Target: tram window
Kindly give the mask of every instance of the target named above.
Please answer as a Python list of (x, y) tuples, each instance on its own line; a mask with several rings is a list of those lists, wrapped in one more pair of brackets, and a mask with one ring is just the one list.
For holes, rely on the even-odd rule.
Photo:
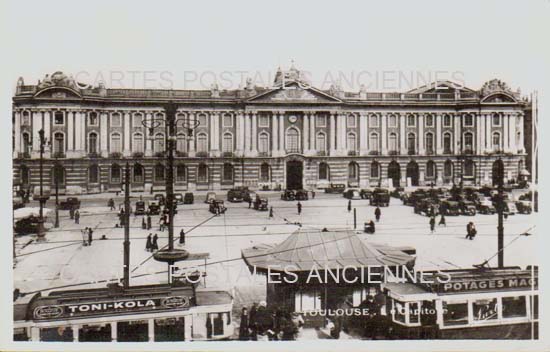
[(418, 302), (410, 302), (409, 305), (409, 323), (413, 324), (421, 322), (420, 321), (420, 307)]
[(40, 328), (40, 341), (47, 341), (68, 342), (73, 342), (73, 332), (71, 326), (58, 326), (60, 327), (44, 328)]
[(212, 329), (212, 335), (223, 335), (224, 333), (224, 329), (223, 314), (225, 313), (210, 313), (208, 317), (208, 321), (211, 321)]
[(474, 321), (483, 321), (494, 320), (498, 318), (497, 307), (497, 297), (492, 299), (484, 299), (478, 300), (473, 302), (473, 315)]
[(533, 319), (538, 319), (538, 295), (532, 295), (534, 296), (530, 296), (531, 314), (532, 313), (531, 315)]
[(468, 305), (467, 300), (463, 302), (443, 302), (443, 321), (445, 326), (460, 325), (464, 325), (468, 323)]
[(185, 341), (185, 333), (184, 316), (175, 318), (155, 319), (155, 342), (160, 341)]
[(27, 334), (27, 329), (25, 328), (14, 328), (14, 332), (13, 339), (15, 341), (29, 341), (29, 337)]
[(514, 297), (502, 297), (502, 314), (503, 318), (523, 317), (527, 317), (526, 300), (526, 296), (518, 296)]
[(396, 300), (394, 300), (394, 320), (400, 322), (405, 323), (405, 313), (406, 315), (405, 303), (400, 302)]
[(79, 342), (112, 342), (111, 328), (111, 324), (105, 323), (106, 324), (90, 325), (83, 325), (79, 330)]
[(148, 322), (145, 320), (136, 320), (138, 321), (117, 322), (117, 342), (148, 342)]

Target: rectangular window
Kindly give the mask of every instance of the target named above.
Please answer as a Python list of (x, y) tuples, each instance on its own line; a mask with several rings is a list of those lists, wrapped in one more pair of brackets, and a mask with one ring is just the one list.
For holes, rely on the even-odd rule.
[(212, 335), (216, 336), (217, 335), (223, 335), (224, 333), (224, 326), (223, 317), (224, 313), (209, 313), (207, 318), (211, 321), (212, 329)]
[(113, 113), (111, 116), (111, 126), (114, 127), (121, 127), (122, 123), (121, 114), (119, 113)]
[(356, 119), (355, 115), (348, 115), (347, 118), (347, 127), (352, 128), (356, 127)]
[(295, 292), (295, 310), (299, 312), (310, 311), (321, 309), (321, 297), (318, 291), (314, 290), (309, 290), (307, 291)]
[(474, 322), (481, 322), (495, 320), (498, 318), (497, 305), (497, 297), (492, 299), (485, 299), (477, 300), (472, 303), (473, 315)]
[(91, 325), (84, 325), (79, 329), (79, 333), (78, 337), (80, 342), (112, 342), (111, 329), (111, 323), (103, 323), (105, 324)]
[(471, 114), (466, 114), (464, 118), (464, 126), (467, 127), (472, 127), (474, 126), (473, 117)]
[(398, 127), (397, 124), (397, 116), (392, 114), (392, 115), (389, 116), (388, 121), (388, 126), (394, 128)]
[(142, 120), (143, 122), (143, 115), (141, 114), (135, 114), (133, 117), (133, 119), (132, 124), (134, 128), (143, 127)]
[(446, 114), (447, 115), (444, 115), (443, 119), (443, 123), (444, 127), (451, 127), (452, 125), (452, 120), (450, 115)]
[(468, 324), (468, 301), (452, 302), (447, 302), (443, 301), (443, 320), (444, 326), (464, 325)]
[(185, 332), (184, 317), (175, 317), (173, 318), (155, 319), (154, 322), (154, 338), (155, 342), (180, 341), (185, 341)]
[(206, 114), (199, 114), (198, 117), (199, 124), (197, 125), (200, 127), (207, 127), (208, 124), (207, 121), (208, 120)]
[(433, 127), (434, 125), (434, 119), (433, 115), (430, 114), (426, 116), (426, 122), (425, 120), (426, 127)]
[(89, 115), (89, 121), (88, 119), (89, 125), (93, 126), (97, 126), (98, 124), (98, 114), (95, 112), (90, 112)]
[(492, 118), (492, 125), (496, 127), (500, 127), (501, 125), (501, 120), (500, 115), (496, 114), (494, 114)]
[(60, 111), (56, 111), (54, 115), (54, 125), (64, 125), (64, 113)]
[(402, 302), (395, 300), (394, 301), (394, 319), (395, 321), (405, 323), (406, 321), (406, 304)]
[(269, 126), (269, 115), (267, 114), (260, 114), (259, 117), (258, 123), (258, 127), (268, 128)]
[(369, 118), (369, 127), (378, 127), (379, 125), (379, 120), (377, 115), (371, 115)]
[(325, 114), (321, 114), (316, 117), (316, 123), (317, 127), (326, 127), (327, 116)]
[(407, 118), (407, 127), (415, 127), (416, 125), (416, 119), (414, 115), (408, 115)]
[(233, 119), (231, 114), (224, 114), (223, 117), (223, 127), (232, 127), (233, 125)]
[(23, 126), (30, 126), (30, 116), (29, 112), (25, 111), (22, 115), (21, 124)]
[(146, 342), (149, 340), (148, 335), (148, 320), (134, 320), (136, 321), (117, 322), (117, 342)]
[(527, 317), (526, 296), (518, 296), (514, 297), (502, 297), (502, 318), (506, 318)]

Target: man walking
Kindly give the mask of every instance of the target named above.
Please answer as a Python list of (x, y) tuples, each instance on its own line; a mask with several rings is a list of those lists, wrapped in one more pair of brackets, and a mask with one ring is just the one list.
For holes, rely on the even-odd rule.
[(298, 215), (301, 215), (302, 208), (302, 204), (298, 201), (297, 206)]
[(179, 236), (180, 236), (179, 239), (179, 244), (181, 245), (185, 245), (185, 233), (183, 229), (181, 229)]
[(74, 214), (74, 216), (75, 224), (79, 224), (80, 214), (78, 210), (76, 210)]
[(379, 222), (381, 215), (381, 211), (379, 207), (377, 206), (375, 210), (375, 214), (376, 222)]
[(347, 207), (348, 213), (351, 212), (352, 207), (351, 203), (351, 199), (350, 201), (349, 199)]
[(158, 244), (158, 236), (155, 232), (155, 236), (154, 234), (151, 248), (151, 251), (155, 251), (159, 249)]
[(152, 250), (152, 234), (150, 233), (147, 238), (146, 247), (146, 251), (151, 252)]
[(467, 234), (465, 238), (471, 240), (473, 240), (476, 234), (477, 234), (477, 229), (476, 231), (475, 226), (472, 221), (467, 224)]
[(90, 226), (90, 228), (88, 228), (88, 245), (91, 246), (93, 238), (93, 230)]
[(148, 214), (147, 217), (147, 230), (150, 230), (152, 227), (152, 222), (150, 214)]
[(269, 218), (273, 218), (274, 214), (273, 213), (273, 208), (271, 205), (269, 212)]
[(431, 216), (429, 221), (431, 234), (433, 234), (435, 230), (435, 225), (436, 221), (435, 220), (435, 216)]
[(446, 220), (444, 214), (441, 214), (441, 217), (439, 223), (440, 227), (442, 225), (446, 227)]

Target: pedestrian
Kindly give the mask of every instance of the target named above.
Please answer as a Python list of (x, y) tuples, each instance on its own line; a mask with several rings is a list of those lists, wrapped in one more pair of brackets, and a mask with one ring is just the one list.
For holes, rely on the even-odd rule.
[(269, 213), (269, 218), (273, 218), (274, 214), (273, 213), (273, 208), (271, 205)]
[(152, 234), (150, 233), (147, 237), (146, 248), (145, 248), (148, 252), (152, 251)]
[(113, 199), (111, 197), (108, 201), (108, 207), (109, 207), (111, 211), (115, 209), (115, 204)]
[(252, 204), (252, 200), (250, 197), (248, 200), (249, 210), (251, 208)]
[(375, 214), (376, 222), (379, 222), (381, 215), (381, 211), (379, 207), (377, 206), (375, 210)]
[(352, 207), (351, 203), (351, 199), (350, 201), (349, 199), (347, 207), (348, 212), (351, 212)]
[(71, 220), (75, 218), (74, 217), (75, 211), (73, 207), (72, 206), (69, 210), (70, 218)]
[(153, 240), (151, 248), (151, 251), (154, 251), (159, 249), (158, 244), (158, 235), (155, 233), (154, 237), (153, 235)]
[(430, 225), (430, 230), (432, 234), (434, 233), (435, 229), (435, 225), (436, 221), (435, 220), (435, 216), (431, 216), (429, 223)]
[(78, 210), (76, 210), (74, 214), (74, 216), (75, 224), (79, 224), (80, 214)]
[(147, 228), (147, 224), (146, 223), (145, 218), (142, 218), (142, 226), (141, 224), (142, 229), (146, 229)]
[(147, 230), (150, 230), (152, 227), (152, 220), (150, 215), (148, 213), (147, 218)]
[(442, 225), (446, 227), (446, 220), (444, 214), (441, 214), (441, 217), (439, 223), (440, 227)]
[(476, 234), (477, 234), (477, 230), (475, 228), (475, 224), (474, 226), (473, 222), (469, 222), (466, 229), (467, 231), (466, 239), (473, 240)]
[(183, 229), (181, 229), (179, 236), (180, 236), (179, 239), (179, 244), (181, 245), (185, 245), (185, 233)]
[(164, 232), (165, 223), (164, 220), (164, 216), (161, 216), (159, 219), (159, 231)]
[(243, 307), (242, 309), (240, 325), (239, 330), (239, 340), (241, 340), (245, 341), (249, 339), (249, 319), (248, 312), (246, 307)]
[(83, 246), (88, 246), (88, 244), (86, 236), (87, 230), (87, 226), (86, 228), (81, 230), (81, 234), (83, 242)]
[(312, 193), (312, 199), (315, 199), (315, 192), (313, 189), (311, 193)]
[(88, 244), (91, 246), (93, 238), (93, 230), (90, 226), (90, 228), (88, 228)]
[(297, 206), (298, 215), (301, 215), (302, 208), (302, 204), (298, 201)]

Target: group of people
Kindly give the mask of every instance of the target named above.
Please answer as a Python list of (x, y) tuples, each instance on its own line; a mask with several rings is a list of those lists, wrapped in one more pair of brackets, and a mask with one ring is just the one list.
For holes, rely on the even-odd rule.
[(258, 304), (254, 303), (249, 311), (245, 306), (242, 310), (239, 332), (239, 340), (265, 341), (270, 340), (296, 340), (300, 330), (304, 324), (302, 316), (296, 313), (291, 313), (285, 310), (279, 308), (275, 309), (268, 308), (266, 302), (263, 301)]
[(86, 227), (85, 229), (81, 230), (83, 241), (83, 245), (86, 246), (91, 246), (93, 238), (93, 229), (90, 227)]
[[(154, 236), (151, 232), (147, 237), (145, 249), (149, 252), (153, 252), (159, 249), (158, 242), (158, 236), (155, 232)], [(185, 235), (186, 237), (185, 231), (181, 228), (179, 235), (179, 241), (178, 241), (180, 245), (185, 245), (185, 240), (186, 242)]]
[(475, 237), (477, 233), (476, 227), (475, 226), (473, 222), (469, 222), (466, 227), (466, 230), (467, 234), (465, 238), (471, 240), (473, 240)]
[(70, 219), (74, 219), (75, 223), (75, 224), (79, 224), (80, 217), (80, 213), (78, 209), (71, 208), (69, 211)]
[[(429, 221), (431, 235), (432, 234), (435, 232), (436, 219), (436, 217), (435, 215), (431, 215)], [(441, 214), (440, 217), (439, 226), (445, 226), (446, 228), (446, 220), (444, 214)]]

